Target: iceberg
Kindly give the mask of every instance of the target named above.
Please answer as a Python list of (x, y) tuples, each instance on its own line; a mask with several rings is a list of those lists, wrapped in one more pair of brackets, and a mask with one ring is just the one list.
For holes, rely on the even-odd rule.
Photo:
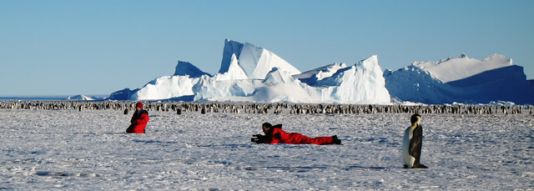
[(497, 101), (509, 101), (522, 104), (530, 104), (534, 103), (534, 90), (527, 80), (522, 67), (517, 65), (513, 65), (511, 59), (498, 54), (493, 54), (482, 60), (472, 59), (463, 54), (455, 58), (450, 58), (437, 62), (415, 62), (411, 65), (396, 71), (387, 71), (383, 73), (386, 80), (386, 87), (394, 98), (401, 100), (431, 104), (458, 103), (489, 103)]
[(260, 102), (264, 103), (275, 102), (308, 103), (350, 103), (373, 104), (390, 104), (390, 97), (388, 91), (385, 87), (385, 81), (376, 54), (351, 66), (341, 63), (332, 64), (302, 73), (288, 62), (269, 50), (247, 43), (242, 43), (230, 40), (225, 40), (222, 63), (219, 72), (213, 76), (204, 72), (189, 62), (178, 61), (174, 75), (170, 76), (161, 76), (145, 84), (142, 88), (133, 90), (125, 89), (112, 93), (109, 99), (150, 100), (182, 100), (203, 101), (237, 101)]
[(460, 56), (452, 58), (448, 58), (440, 61), (439, 62), (417, 61), (413, 63), (414, 66), (419, 68), (428, 72), (435, 78), (440, 80), (445, 83), (466, 78), (483, 72), (500, 68), (512, 65), (512, 59), (511, 59), (499, 54), (493, 54), (482, 60), (470, 58), (465, 54), (461, 54)]
[(409, 65), (395, 71), (387, 70), (383, 71), (379, 64), (377, 55), (373, 55), (352, 65), (341, 63), (334, 63), (303, 72), (299, 70), (273, 52), (249, 43), (242, 43), (226, 39), (219, 72), (213, 75), (204, 72), (189, 62), (178, 61), (174, 75), (158, 77), (137, 90), (123, 89), (111, 94), (108, 99), (149, 100), (215, 101), (258, 102), (266, 103), (275, 102), (308, 103), (374, 104), (405, 103), (437, 104), (458, 103), (485, 103), (512, 102), (520, 104), (534, 104), (534, 80), (527, 80), (522, 67), (513, 64), (512, 59), (499, 54), (493, 54), (481, 60), (471, 58), (464, 54), (435, 62), (431, 61), (416, 61)]
[(187, 76), (195, 78), (199, 77), (203, 75), (209, 75), (209, 74), (202, 71), (198, 68), (192, 64), (188, 62), (182, 61), (178, 61), (174, 75), (183, 76)]
[(67, 97), (67, 100), (71, 100), (84, 101), (92, 101), (97, 100), (99, 99), (94, 97), (83, 95), (74, 95), (76, 96), (71, 96)]
[[(264, 79), (267, 74), (272, 68), (276, 67), (283, 71), (286, 71), (292, 75), (301, 73), (300, 71), (292, 65), (285, 60), (274, 53), (268, 50), (254, 45), (249, 43), (242, 43), (226, 39), (224, 48), (223, 53), (223, 57), (220, 68), (219, 73), (226, 73), (229, 71), (232, 61), (237, 62), (237, 66), (243, 70), (248, 79)], [(235, 59), (231, 58), (235, 57)]]

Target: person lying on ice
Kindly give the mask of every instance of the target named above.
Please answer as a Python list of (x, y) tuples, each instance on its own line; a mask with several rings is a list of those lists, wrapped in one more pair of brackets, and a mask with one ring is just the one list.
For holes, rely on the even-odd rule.
[(341, 142), (336, 135), (332, 136), (324, 137), (319, 137), (311, 138), (307, 136), (297, 133), (289, 133), (282, 130), (282, 124), (274, 125), (274, 126), (269, 123), (263, 123), (262, 128), (265, 135), (258, 134), (254, 135), (251, 141), (260, 144), (260, 143), (271, 144), (315, 144), (320, 145), (337, 144), (341, 144)]
[(143, 109), (143, 103), (139, 101), (139, 102), (136, 103), (136, 109), (131, 119), (131, 125), (127, 128), (126, 133), (136, 133), (141, 134), (145, 133), (145, 129), (149, 120), (149, 116), (147, 111)]

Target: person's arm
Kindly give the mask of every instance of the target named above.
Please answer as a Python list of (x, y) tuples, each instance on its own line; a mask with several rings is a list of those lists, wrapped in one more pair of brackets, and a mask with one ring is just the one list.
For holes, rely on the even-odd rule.
[(259, 134), (255, 134), (251, 139), (251, 141), (256, 143), (259, 144), (270, 143), (270, 138), (268, 136)]
[(131, 120), (130, 119), (131, 124), (134, 124), (136, 119), (136, 113), (138, 112), (134, 111), (132, 115)]
[(283, 143), (283, 141), (281, 139), (280, 133), (275, 133), (272, 137), (270, 143), (272, 144), (276, 144)]

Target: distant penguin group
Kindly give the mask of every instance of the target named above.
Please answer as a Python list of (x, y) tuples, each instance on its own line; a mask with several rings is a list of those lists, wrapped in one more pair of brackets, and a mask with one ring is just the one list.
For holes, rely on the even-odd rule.
[[(534, 111), (534, 106), (530, 105), (512, 105), (508, 106), (496, 105), (366, 105), (344, 104), (303, 104), (281, 103), (221, 103), (217, 102), (205, 103), (187, 102), (189, 103), (167, 102), (146, 102), (146, 110), (151, 111), (168, 112), (172, 111), (177, 113), (178, 115), (191, 112), (200, 112), (201, 114), (214, 113), (227, 113), (268, 114), (313, 115), (355, 115), (366, 114), (389, 113), (409, 113), (432, 114), (476, 115), (497, 115), (524, 114), (533, 115)], [(80, 111), (101, 110), (117, 110), (124, 111), (125, 109), (132, 110), (135, 104), (130, 101), (37, 101), (31, 100), (27, 101), (17, 100), (0, 100), (0, 109), (18, 109), (41, 110), (76, 110)]]

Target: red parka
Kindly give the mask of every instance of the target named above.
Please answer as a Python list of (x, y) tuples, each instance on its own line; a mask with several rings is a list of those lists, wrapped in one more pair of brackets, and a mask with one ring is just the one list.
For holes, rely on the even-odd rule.
[(133, 115), (131, 119), (131, 124), (126, 131), (128, 133), (138, 133), (142, 134), (145, 133), (145, 129), (149, 120), (149, 116), (147, 111), (142, 109), (143, 108), (143, 104), (140, 102), (139, 101), (136, 105), (136, 108), (140, 108), (140, 110), (136, 110)]
[(269, 140), (267, 140), (267, 143), (274, 144), (313, 144), (321, 145), (330, 144), (335, 144), (332, 136), (324, 137), (319, 137), (311, 138), (307, 136), (297, 133), (289, 133), (282, 130), (282, 126), (280, 125), (274, 125), (273, 127), (272, 125), (270, 132), (268, 132), (267, 136)]

